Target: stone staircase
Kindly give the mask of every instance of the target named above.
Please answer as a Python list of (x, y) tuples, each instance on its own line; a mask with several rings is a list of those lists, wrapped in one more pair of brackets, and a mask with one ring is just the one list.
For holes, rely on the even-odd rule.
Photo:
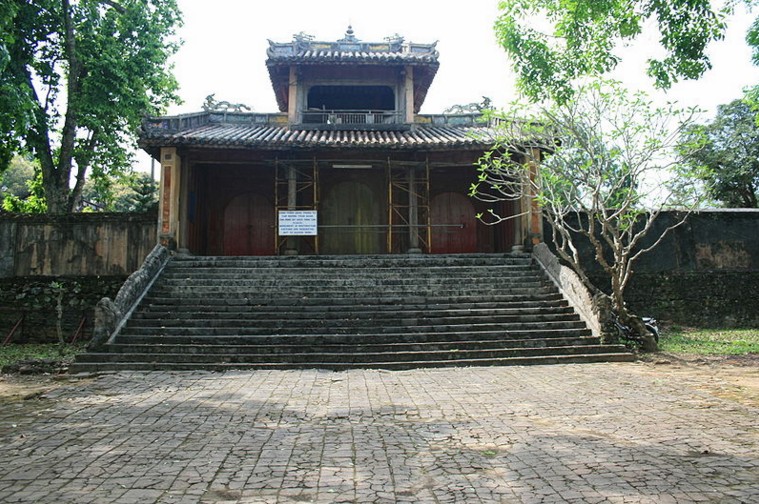
[(601, 345), (528, 255), (468, 255), (464, 256), (240, 257), (177, 257), (172, 259), (115, 339), (103, 351), (80, 354), (70, 372), (118, 370), (190, 370), (317, 368), (331, 369), (364, 368), (406, 369), (415, 367), (515, 365), (633, 360), (633, 355), (622, 346)]

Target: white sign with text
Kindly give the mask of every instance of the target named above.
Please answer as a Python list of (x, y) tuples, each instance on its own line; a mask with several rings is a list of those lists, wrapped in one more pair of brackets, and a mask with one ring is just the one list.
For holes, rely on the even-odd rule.
[(317, 210), (289, 210), (287, 211), (279, 211), (278, 224), (279, 236), (317, 236)]

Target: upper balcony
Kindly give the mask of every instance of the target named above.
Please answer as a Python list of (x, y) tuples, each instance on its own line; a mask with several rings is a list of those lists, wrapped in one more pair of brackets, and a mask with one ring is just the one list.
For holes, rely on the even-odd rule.
[(397, 111), (375, 110), (311, 110), (302, 113), (301, 123), (290, 125), (295, 129), (342, 130), (364, 130), (368, 129), (383, 130), (398, 130), (407, 129), (411, 126), (404, 123), (405, 115)]

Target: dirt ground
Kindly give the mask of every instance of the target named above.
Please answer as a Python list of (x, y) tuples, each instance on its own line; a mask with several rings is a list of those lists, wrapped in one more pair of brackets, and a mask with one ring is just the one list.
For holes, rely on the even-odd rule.
[[(679, 355), (661, 353), (651, 356), (647, 356), (629, 369), (631, 373), (652, 376), (665, 380), (670, 377), (685, 381), (695, 388), (720, 398), (732, 400), (751, 406), (759, 407), (759, 354), (752, 354), (744, 356), (714, 357)], [(8, 400), (25, 400), (35, 398), (51, 390), (92, 378), (71, 377), (65, 374), (13, 375), (0, 375), (0, 398)]]
[(759, 354), (750, 354), (742, 356), (717, 356), (711, 357), (667, 354), (661, 353), (646, 358), (642, 361), (644, 365), (634, 367), (638, 372), (650, 375), (655, 375), (665, 379), (669, 377), (678, 377), (690, 383), (696, 388), (720, 398), (733, 400), (750, 406), (759, 407)]

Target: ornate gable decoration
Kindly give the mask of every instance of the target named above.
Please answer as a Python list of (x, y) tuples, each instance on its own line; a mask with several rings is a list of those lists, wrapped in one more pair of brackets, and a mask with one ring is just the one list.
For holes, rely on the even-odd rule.
[(416, 64), (431, 64), (436, 65), (438, 59), (437, 42), (430, 44), (421, 44), (406, 42), (404, 38), (397, 34), (385, 38), (383, 42), (364, 42), (357, 38), (353, 29), (349, 26), (344, 37), (334, 42), (316, 41), (312, 35), (301, 32), (293, 36), (293, 41), (288, 43), (277, 43), (269, 40), (269, 48), (267, 49), (268, 65), (293, 62), (308, 63), (314, 63), (332, 61), (352, 61), (366, 63), (374, 62), (379, 63), (394, 62)]

